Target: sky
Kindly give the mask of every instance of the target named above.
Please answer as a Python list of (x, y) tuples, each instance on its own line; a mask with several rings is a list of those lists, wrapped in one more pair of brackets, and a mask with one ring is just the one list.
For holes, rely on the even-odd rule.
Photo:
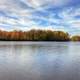
[(76, 34), (80, 34), (80, 0), (0, 0), (0, 29), (3, 30), (9, 30), (7, 31), (14, 30), (22, 30), (24, 31), (29, 30), (34, 28), (35, 29), (47, 29), (60, 30), (65, 31), (73, 35)]

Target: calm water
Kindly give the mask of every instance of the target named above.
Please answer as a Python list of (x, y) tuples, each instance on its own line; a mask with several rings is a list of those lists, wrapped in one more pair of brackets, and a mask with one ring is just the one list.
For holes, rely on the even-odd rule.
[(0, 42), (0, 80), (80, 80), (80, 43), (62, 42), (38, 42), (40, 43), (32, 42), (17, 42), (19, 43), (15, 42)]

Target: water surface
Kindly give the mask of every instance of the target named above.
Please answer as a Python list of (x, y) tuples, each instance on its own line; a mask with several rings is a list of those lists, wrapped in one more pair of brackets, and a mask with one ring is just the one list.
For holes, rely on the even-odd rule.
[(0, 80), (80, 80), (80, 43), (64, 42), (0, 42)]

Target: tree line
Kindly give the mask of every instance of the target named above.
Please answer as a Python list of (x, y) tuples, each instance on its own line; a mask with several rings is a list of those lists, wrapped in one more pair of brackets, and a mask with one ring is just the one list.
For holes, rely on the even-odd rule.
[(76, 41), (80, 41), (80, 36), (73, 36), (71, 39), (70, 36), (67, 32), (60, 31), (46, 30), (39, 30), (31, 29), (33, 30), (25, 31), (15, 31), (17, 30), (11, 31), (4, 31), (0, 30), (0, 40), (3, 41), (71, 41), (69, 40)]

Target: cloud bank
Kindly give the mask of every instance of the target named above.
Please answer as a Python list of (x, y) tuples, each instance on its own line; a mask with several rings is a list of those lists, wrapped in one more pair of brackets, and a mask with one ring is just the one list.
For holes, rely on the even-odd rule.
[(79, 0), (74, 1), (74, 2), (71, 0), (0, 0), (0, 29), (7, 30), (15, 30), (13, 29), (22, 30), (28, 30), (33, 28), (38, 29), (48, 29), (63, 30), (71, 33), (72, 34), (76, 34), (80, 32), (80, 11)]

